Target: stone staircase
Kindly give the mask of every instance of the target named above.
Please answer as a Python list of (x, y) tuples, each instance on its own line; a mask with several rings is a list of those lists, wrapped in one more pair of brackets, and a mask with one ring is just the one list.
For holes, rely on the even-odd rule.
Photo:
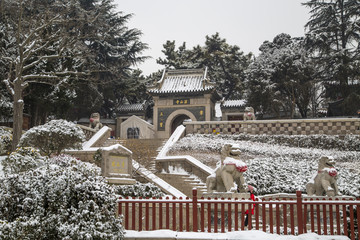
[(178, 174), (180, 173), (158, 173), (157, 176), (161, 178), (182, 192), (187, 196), (192, 199), (192, 190), (193, 188), (197, 188), (198, 192), (198, 197), (202, 197), (202, 193), (206, 192), (206, 184), (204, 183), (200, 180), (195, 177), (191, 176), (190, 174), (184, 173)]
[[(120, 144), (128, 149), (133, 152), (133, 159), (145, 168), (177, 189), (190, 198), (192, 198), (192, 189), (197, 187), (198, 191), (198, 197), (201, 197), (203, 192), (206, 192), (206, 184), (199, 179), (186, 173), (157, 173), (155, 165), (156, 165), (155, 160), (162, 148), (166, 142), (166, 139), (122, 139), (118, 140), (114, 139), (108, 139), (103, 146), (105, 147), (110, 146), (116, 144)], [(135, 178), (141, 182), (147, 182), (147, 180), (137, 174), (136, 174)]]
[(155, 165), (155, 160), (161, 148), (165, 143), (167, 139), (122, 139), (118, 140), (114, 139), (109, 139), (105, 142), (104, 146), (110, 146), (114, 144), (120, 144), (128, 149), (133, 152), (133, 159), (147, 169), (156, 174)]

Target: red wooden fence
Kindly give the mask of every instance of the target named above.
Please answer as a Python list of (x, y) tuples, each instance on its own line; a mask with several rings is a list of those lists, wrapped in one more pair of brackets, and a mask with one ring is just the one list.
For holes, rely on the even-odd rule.
[(246, 209), (251, 208), (255, 204), (254, 215), (249, 214), (249, 221), (248, 230), (254, 229), (266, 232), (288, 235), (288, 234), (295, 235), (310, 232), (326, 235), (344, 235), (349, 236), (352, 240), (356, 239), (360, 240), (360, 235), (357, 233), (360, 228), (360, 199), (355, 200), (323, 199), (303, 199), (299, 190), (296, 194), (296, 199), (264, 199), (260, 202), (258, 198), (256, 201), (241, 199), (211, 199), (197, 198), (197, 190), (193, 189), (193, 199), (186, 198), (186, 199), (167, 198), (151, 199), (119, 198), (118, 207), (119, 214), (124, 216), (124, 229), (141, 231), (146, 230), (168, 229), (176, 231), (211, 232), (222, 232), (230, 231), (245, 230), (244, 222)]

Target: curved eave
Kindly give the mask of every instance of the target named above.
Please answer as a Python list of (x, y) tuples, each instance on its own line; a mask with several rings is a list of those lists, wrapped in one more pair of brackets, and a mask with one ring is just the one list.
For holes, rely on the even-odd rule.
[(188, 95), (194, 95), (210, 93), (215, 89), (212, 87), (204, 90), (196, 90), (190, 91), (192, 90), (180, 91), (175, 90), (171, 91), (165, 91), (149, 90), (148, 91), (149, 94), (157, 96), (160, 95), (166, 95), (166, 96), (175, 94)]

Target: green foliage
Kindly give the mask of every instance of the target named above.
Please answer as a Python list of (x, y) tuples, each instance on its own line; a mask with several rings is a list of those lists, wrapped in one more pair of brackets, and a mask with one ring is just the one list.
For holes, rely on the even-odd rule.
[(164, 196), (164, 194), (161, 190), (161, 189), (154, 185), (150, 183), (144, 184), (137, 182), (136, 184), (132, 185), (122, 185), (114, 186), (116, 194), (120, 195), (123, 197), (140, 197), (144, 198), (149, 197), (149, 198), (153, 197), (158, 198)]
[[(312, 52), (317, 62), (318, 70), (319, 75), (324, 82), (329, 81), (338, 83), (338, 91), (336, 95), (330, 96), (332, 101), (341, 98), (345, 99), (355, 90), (348, 86), (351, 81), (359, 79), (359, 74), (358, 67), (360, 54), (359, 50), (360, 36), (360, 27), (358, 23), (360, 4), (358, 0), (336, 0), (332, 1), (313, 0), (302, 3), (310, 9), (310, 19), (306, 26), (307, 30), (306, 41), (307, 48)], [(349, 109), (343, 108), (343, 114), (349, 115), (358, 109)]]
[[(60, 1), (37, 1), (29, 0), (19, 1), (3, 0), (1, 4), (0, 23), (0, 80), (0, 95), (8, 90), (10, 96), (17, 92), (15, 103), (24, 101), (27, 112), (31, 115), (32, 125), (44, 124), (49, 116), (67, 119), (76, 120), (98, 110), (103, 115), (113, 116), (116, 108), (129, 95), (130, 101), (141, 101), (145, 93), (139, 71), (132, 69), (147, 58), (141, 55), (148, 46), (140, 41), (141, 31), (127, 26), (133, 15), (120, 12), (116, 12), (116, 6), (112, 0), (106, 0), (70, 1), (65, 4)], [(14, 122), (15, 130), (14, 138), (15, 146), (18, 142), (21, 134), (18, 129), (22, 126), (21, 118), (16, 118)], [(0, 115), (12, 115), (13, 109), (3, 108), (1, 96), (0, 101)], [(13, 108), (23, 112), (23, 107), (15, 104)], [(136, 91), (138, 99), (134, 99), (133, 85), (137, 87)], [(15, 79), (23, 82), (19, 84), (14, 84)], [(18, 59), (19, 54), (24, 57)], [(21, 85), (19, 89), (13, 88)]]
[(43, 164), (46, 158), (42, 157), (37, 149), (30, 147), (22, 147), (18, 148), (2, 161), (3, 169), (4, 173), (7, 174), (15, 174), (28, 171), (36, 168)]
[(40, 151), (46, 155), (50, 156), (51, 154), (55, 154), (60, 155), (61, 151), (67, 148), (81, 148), (81, 143), (85, 140), (85, 136), (82, 130), (73, 123), (69, 122), (65, 120), (53, 120), (43, 125), (32, 128), (25, 133), (22, 137), (20, 141), (20, 146), (32, 146), (40, 149)]
[(123, 239), (123, 229), (121, 219), (115, 215), (117, 198), (112, 187), (108, 185), (103, 177), (99, 176), (100, 169), (88, 163), (84, 163), (66, 155), (63, 155), (47, 160), (42, 167), (30, 170), (23, 173), (10, 175), (6, 177), (0, 178), (0, 239), (96, 239), (107, 240)]
[(101, 149), (98, 149), (93, 156), (94, 161), (97, 166), (101, 166), (101, 163), (103, 159), (102, 158), (102, 153)]
[(12, 133), (10, 129), (9, 128), (1, 127), (0, 128), (0, 155), (7, 154), (8, 154), (11, 152), (12, 138)]
[[(280, 111), (291, 112), (289, 117), (294, 118), (295, 110), (296, 106), (303, 118), (307, 117), (311, 100), (316, 98), (314, 89), (315, 87), (314, 74), (315, 70), (311, 59), (307, 54), (304, 47), (304, 43), (302, 38), (292, 38), (287, 34), (279, 34), (274, 38), (272, 42), (266, 41), (259, 48), (261, 53), (249, 67), (247, 70), (246, 85), (248, 89), (247, 95), (248, 104), (254, 107), (256, 111), (264, 114), (271, 113), (277, 117), (280, 117)], [(317, 101), (312, 103), (316, 105)]]

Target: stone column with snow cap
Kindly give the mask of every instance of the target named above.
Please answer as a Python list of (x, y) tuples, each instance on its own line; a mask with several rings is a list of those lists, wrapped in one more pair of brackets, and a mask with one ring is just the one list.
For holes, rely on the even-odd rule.
[(107, 179), (109, 183), (114, 184), (135, 184), (135, 179), (132, 179), (132, 153), (130, 150), (119, 144), (116, 144), (109, 147), (105, 147), (101, 148), (102, 156), (101, 169), (102, 175)]

